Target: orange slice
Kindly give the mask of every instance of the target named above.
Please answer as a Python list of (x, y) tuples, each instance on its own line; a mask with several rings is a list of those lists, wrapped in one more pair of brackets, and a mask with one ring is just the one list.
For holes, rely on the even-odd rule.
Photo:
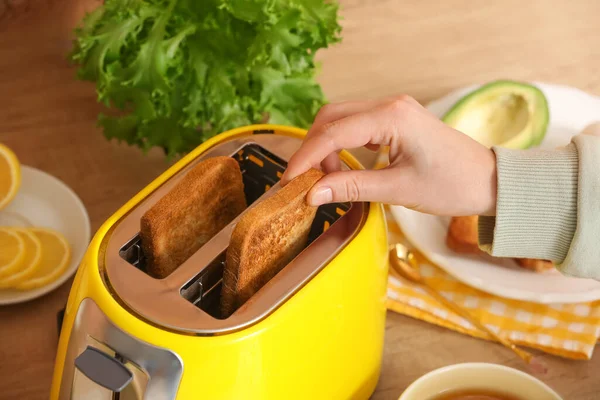
[(25, 256), (25, 246), (24, 239), (13, 230), (5, 227), (0, 227), (0, 278), (3, 278), (19, 270)]
[(25, 244), (24, 253), (24, 259), (21, 264), (19, 270), (4, 278), (0, 278), (0, 288), (8, 288), (19, 284), (25, 281), (32, 276), (40, 265), (42, 253), (42, 247), (40, 239), (37, 236), (26, 229), (20, 228), (13, 228), (12, 230), (18, 234), (23, 239)]
[(21, 177), (20, 164), (18, 159), (12, 150), (6, 146), (0, 143), (0, 209), (1, 209), (8, 205), (17, 193), (21, 183)]
[(37, 236), (41, 243), (41, 257), (40, 264), (34, 273), (26, 280), (14, 286), (18, 290), (28, 290), (46, 286), (54, 281), (63, 274), (68, 266), (71, 255), (70, 247), (64, 236), (60, 233), (51, 229), (45, 228), (29, 228), (28, 230)]

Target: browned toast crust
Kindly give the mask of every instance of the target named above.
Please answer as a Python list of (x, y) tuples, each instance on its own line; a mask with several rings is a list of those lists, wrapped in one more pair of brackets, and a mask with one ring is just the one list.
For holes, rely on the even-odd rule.
[(550, 261), (546, 260), (534, 259), (530, 259), (524, 258), (526, 259), (515, 259), (516, 263), (521, 267), (538, 273), (544, 272), (550, 270), (554, 268), (554, 264)]
[(142, 241), (142, 246), (146, 259), (148, 273), (157, 278), (163, 278), (169, 275), (203, 245), (240, 214), (246, 207), (242, 176), (238, 163), (231, 157), (214, 157), (200, 163), (188, 172), (182, 180), (142, 216), (140, 223), (140, 234)]
[(300, 253), (305, 246), (317, 208), (309, 205), (306, 201), (306, 196), (311, 187), (324, 175), (319, 170), (311, 169), (293, 180), (271, 197), (263, 201), (242, 217), (234, 229), (226, 255), (226, 265), (224, 270), (221, 297), (221, 310), (223, 318), (229, 316), (244, 303)]
[(449, 248), (457, 253), (470, 254), (480, 254), (481, 252), (478, 243), (478, 216), (462, 216), (452, 218), (447, 232), (446, 243)]

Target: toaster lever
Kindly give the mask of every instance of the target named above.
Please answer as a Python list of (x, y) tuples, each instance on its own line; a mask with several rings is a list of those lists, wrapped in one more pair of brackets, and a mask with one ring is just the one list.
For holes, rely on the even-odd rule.
[(93, 347), (88, 346), (85, 351), (78, 356), (75, 360), (75, 366), (80, 371), (88, 378), (99, 385), (114, 392), (121, 392), (130, 383), (133, 378), (133, 374), (125, 365), (115, 358)]

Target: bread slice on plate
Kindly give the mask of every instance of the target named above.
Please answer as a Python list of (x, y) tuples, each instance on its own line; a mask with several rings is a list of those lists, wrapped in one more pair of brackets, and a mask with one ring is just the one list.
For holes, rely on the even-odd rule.
[(241, 213), (247, 207), (242, 176), (239, 165), (233, 158), (224, 156), (211, 158), (201, 162), (192, 169), (163, 197), (142, 216), (140, 223), (140, 235), (145, 256), (147, 272), (157, 278), (163, 278), (169, 275), (194, 253)]
[(516, 263), (521, 267), (528, 270), (538, 273), (545, 272), (554, 268), (554, 264), (551, 261), (538, 259), (529, 259), (526, 258), (522, 259), (515, 259)]
[(221, 297), (221, 313), (224, 318), (229, 316), (242, 305), (302, 251), (306, 245), (317, 207), (310, 206), (306, 201), (306, 196), (311, 187), (324, 175), (319, 170), (311, 169), (290, 182), (271, 197), (258, 204), (241, 217), (233, 232), (226, 254), (226, 265), (224, 270)]
[(452, 217), (447, 233), (446, 242), (447, 246), (454, 252), (466, 254), (478, 254), (482, 253), (478, 244), (478, 216), (462, 216), (460, 217)]

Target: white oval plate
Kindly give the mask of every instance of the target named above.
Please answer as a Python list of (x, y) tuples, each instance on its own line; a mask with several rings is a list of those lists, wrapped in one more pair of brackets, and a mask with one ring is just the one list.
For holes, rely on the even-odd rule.
[[(445, 240), (449, 218), (437, 217), (395, 206), (390, 207), (393, 215), (409, 241), (433, 262), (460, 281), (475, 288), (501, 297), (538, 303), (574, 303), (592, 301), (600, 299), (600, 282), (592, 280), (566, 277), (555, 270), (540, 274), (521, 269), (511, 260), (497, 260), (481, 256), (467, 256), (456, 254), (447, 248)], [(568, 144), (573, 136), (581, 132), (587, 125), (600, 120), (600, 99), (574, 88), (540, 83), (535, 83), (547, 96), (550, 109), (550, 124), (545, 138), (540, 147), (553, 148)], [(431, 103), (428, 107), (432, 112), (441, 117), (457, 100), (478, 86), (472, 86), (454, 92), (443, 98)]]
[[(34, 226), (52, 228), (62, 233), (70, 244), (71, 250), (71, 258), (69, 266), (61, 276), (51, 283), (43, 287), (27, 291), (20, 291), (8, 289), (0, 289), (0, 305), (12, 304), (32, 300), (52, 291), (61, 285), (74, 274), (88, 246), (91, 234), (89, 217), (83, 204), (77, 195), (60, 180), (44, 172), (28, 166), (21, 166), (22, 182), (18, 193), (13, 200), (5, 209), (0, 211), (0, 225), (16, 225), (18, 220), (14, 218), (15, 214), (23, 216)], [(6, 211), (6, 216), (2, 216)], [(26, 225), (22, 223), (18, 225)]]

